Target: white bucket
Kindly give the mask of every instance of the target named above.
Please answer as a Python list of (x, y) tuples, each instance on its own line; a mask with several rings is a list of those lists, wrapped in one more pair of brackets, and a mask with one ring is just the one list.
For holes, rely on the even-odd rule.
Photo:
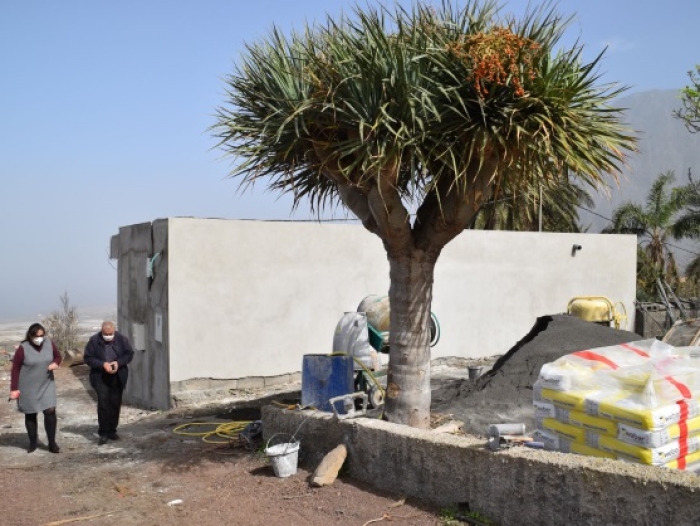
[(275, 475), (280, 478), (285, 478), (297, 473), (298, 453), (300, 445), (299, 442), (288, 442), (266, 447), (265, 452), (266, 456), (270, 459)]

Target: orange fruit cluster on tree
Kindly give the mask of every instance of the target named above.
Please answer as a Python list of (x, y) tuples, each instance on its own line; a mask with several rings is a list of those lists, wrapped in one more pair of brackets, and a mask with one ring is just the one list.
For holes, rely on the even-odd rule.
[(488, 86), (492, 84), (503, 86), (512, 85), (515, 97), (521, 97), (525, 95), (525, 90), (523, 84), (523, 78), (535, 79), (536, 74), (533, 63), (540, 46), (531, 40), (513, 33), (509, 28), (498, 27), (488, 32), (481, 32), (474, 35), (466, 36), (449, 46), (449, 50), (470, 64), (471, 74), (466, 80), (473, 83), (476, 90), (480, 97), (484, 98), (489, 92)]

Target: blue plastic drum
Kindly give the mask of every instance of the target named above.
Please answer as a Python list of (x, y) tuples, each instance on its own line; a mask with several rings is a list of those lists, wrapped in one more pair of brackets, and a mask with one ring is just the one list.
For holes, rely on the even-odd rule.
[[(353, 360), (351, 356), (341, 356), (313, 355), (303, 355), (302, 372), (302, 383), (301, 406), (312, 406), (321, 411), (333, 412), (333, 408), (327, 401), (332, 398), (352, 394), (354, 390), (354, 373)], [(336, 408), (340, 414), (345, 412), (342, 408), (343, 404), (336, 404)]]

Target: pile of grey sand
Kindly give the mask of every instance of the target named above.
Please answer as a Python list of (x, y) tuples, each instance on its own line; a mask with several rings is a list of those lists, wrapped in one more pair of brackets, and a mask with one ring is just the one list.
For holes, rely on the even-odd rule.
[(537, 379), (542, 365), (574, 352), (642, 340), (641, 336), (632, 332), (620, 330), (590, 322), (565, 314), (557, 314), (539, 317), (530, 332), (494, 363), (493, 368), (476, 380), (463, 380), (435, 389), (432, 394), (432, 413), (449, 414), (455, 419), (463, 422), (463, 431), (478, 436), (485, 436), (488, 424), (513, 423), (525, 423), (528, 433), (535, 429), (533, 402), (533, 385)]

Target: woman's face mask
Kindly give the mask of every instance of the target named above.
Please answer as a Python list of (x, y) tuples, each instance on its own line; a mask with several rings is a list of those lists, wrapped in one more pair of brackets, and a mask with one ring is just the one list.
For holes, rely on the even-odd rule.
[(32, 339), (32, 343), (33, 343), (38, 346), (42, 344), (44, 340), (44, 337), (42, 336), (38, 336), (33, 338)]

